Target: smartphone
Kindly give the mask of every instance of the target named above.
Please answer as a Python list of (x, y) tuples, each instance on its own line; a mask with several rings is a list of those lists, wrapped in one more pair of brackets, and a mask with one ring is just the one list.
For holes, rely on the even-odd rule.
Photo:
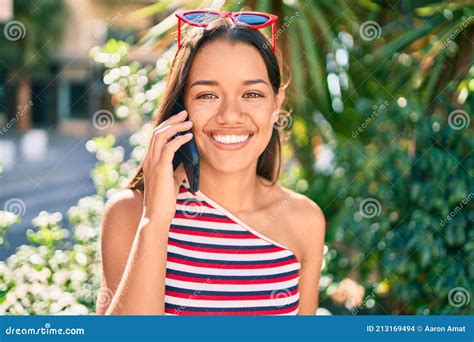
[[(200, 158), (194, 136), (191, 140), (181, 146), (175, 154), (173, 161), (173, 169), (174, 171), (182, 162), (184, 167), (191, 192), (197, 192), (199, 189), (199, 172)], [(184, 106), (180, 103), (176, 103), (173, 113), (177, 114), (183, 110), (184, 110)], [(187, 131), (178, 133), (182, 135), (193, 131), (189, 130)]]

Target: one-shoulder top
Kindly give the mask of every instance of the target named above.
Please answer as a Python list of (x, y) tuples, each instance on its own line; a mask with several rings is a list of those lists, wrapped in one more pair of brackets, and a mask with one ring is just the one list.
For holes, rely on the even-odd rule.
[(299, 297), (298, 287), (300, 264), (295, 255), (291, 250), (265, 236), (251, 228), (224, 208), (199, 191), (195, 193), (190, 192), (188, 184), (184, 182), (180, 187), (175, 214), (170, 227), (168, 239), (165, 287), (165, 315), (296, 315), (298, 311)]

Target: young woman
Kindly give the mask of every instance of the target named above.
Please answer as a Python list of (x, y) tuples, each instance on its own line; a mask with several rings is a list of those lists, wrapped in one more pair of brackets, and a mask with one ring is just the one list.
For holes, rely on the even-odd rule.
[[(233, 16), (217, 14), (183, 40), (172, 64), (167, 84), (154, 121), (154, 131), (140, 168), (128, 188), (117, 193), (107, 203), (102, 225), (102, 243), (103, 273), (101, 293), (111, 293), (110, 300), (98, 299), (97, 314), (244, 315), (315, 315), (318, 303), (318, 294), (325, 230), (325, 218), (320, 208), (305, 196), (295, 193), (276, 184), (280, 168), (280, 144), (278, 131), (275, 127), (286, 94), (281, 81), (281, 66), (271, 44), (259, 30), (242, 23)], [(178, 148), (194, 137), (200, 154), (200, 171), (199, 192), (190, 192), (182, 164), (173, 172), (172, 159)], [(182, 103), (186, 110), (179, 113), (174, 112), (177, 103)], [(192, 134), (176, 134), (192, 128)]]

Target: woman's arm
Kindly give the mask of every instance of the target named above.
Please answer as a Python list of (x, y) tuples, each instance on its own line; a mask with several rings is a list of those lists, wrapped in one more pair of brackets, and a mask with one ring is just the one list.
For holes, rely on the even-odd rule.
[(306, 208), (300, 217), (305, 219), (300, 221), (302, 232), (301, 237), (302, 251), (301, 268), (300, 273), (299, 288), (300, 298), (298, 315), (315, 315), (318, 307), (319, 284), (322, 264), (324, 242), (326, 223), (324, 215), (320, 208), (314, 202), (305, 205)]
[(136, 217), (141, 212), (135, 201), (125, 191), (115, 195), (107, 203), (103, 218), (102, 229), (102, 247), (103, 273), (102, 284), (97, 303), (97, 314), (107, 314), (118, 315), (122, 314), (139, 315), (143, 314), (156, 315), (164, 314), (164, 287), (166, 268), (166, 256), (168, 232), (170, 222), (159, 221)]

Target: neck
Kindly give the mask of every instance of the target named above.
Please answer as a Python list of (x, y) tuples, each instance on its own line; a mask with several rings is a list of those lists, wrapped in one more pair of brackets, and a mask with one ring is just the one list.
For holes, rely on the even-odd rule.
[(257, 202), (257, 189), (259, 188), (260, 182), (256, 173), (256, 164), (251, 167), (231, 173), (222, 172), (205, 163), (201, 163), (199, 186), (201, 192), (233, 213), (237, 213), (249, 210), (255, 209)]

